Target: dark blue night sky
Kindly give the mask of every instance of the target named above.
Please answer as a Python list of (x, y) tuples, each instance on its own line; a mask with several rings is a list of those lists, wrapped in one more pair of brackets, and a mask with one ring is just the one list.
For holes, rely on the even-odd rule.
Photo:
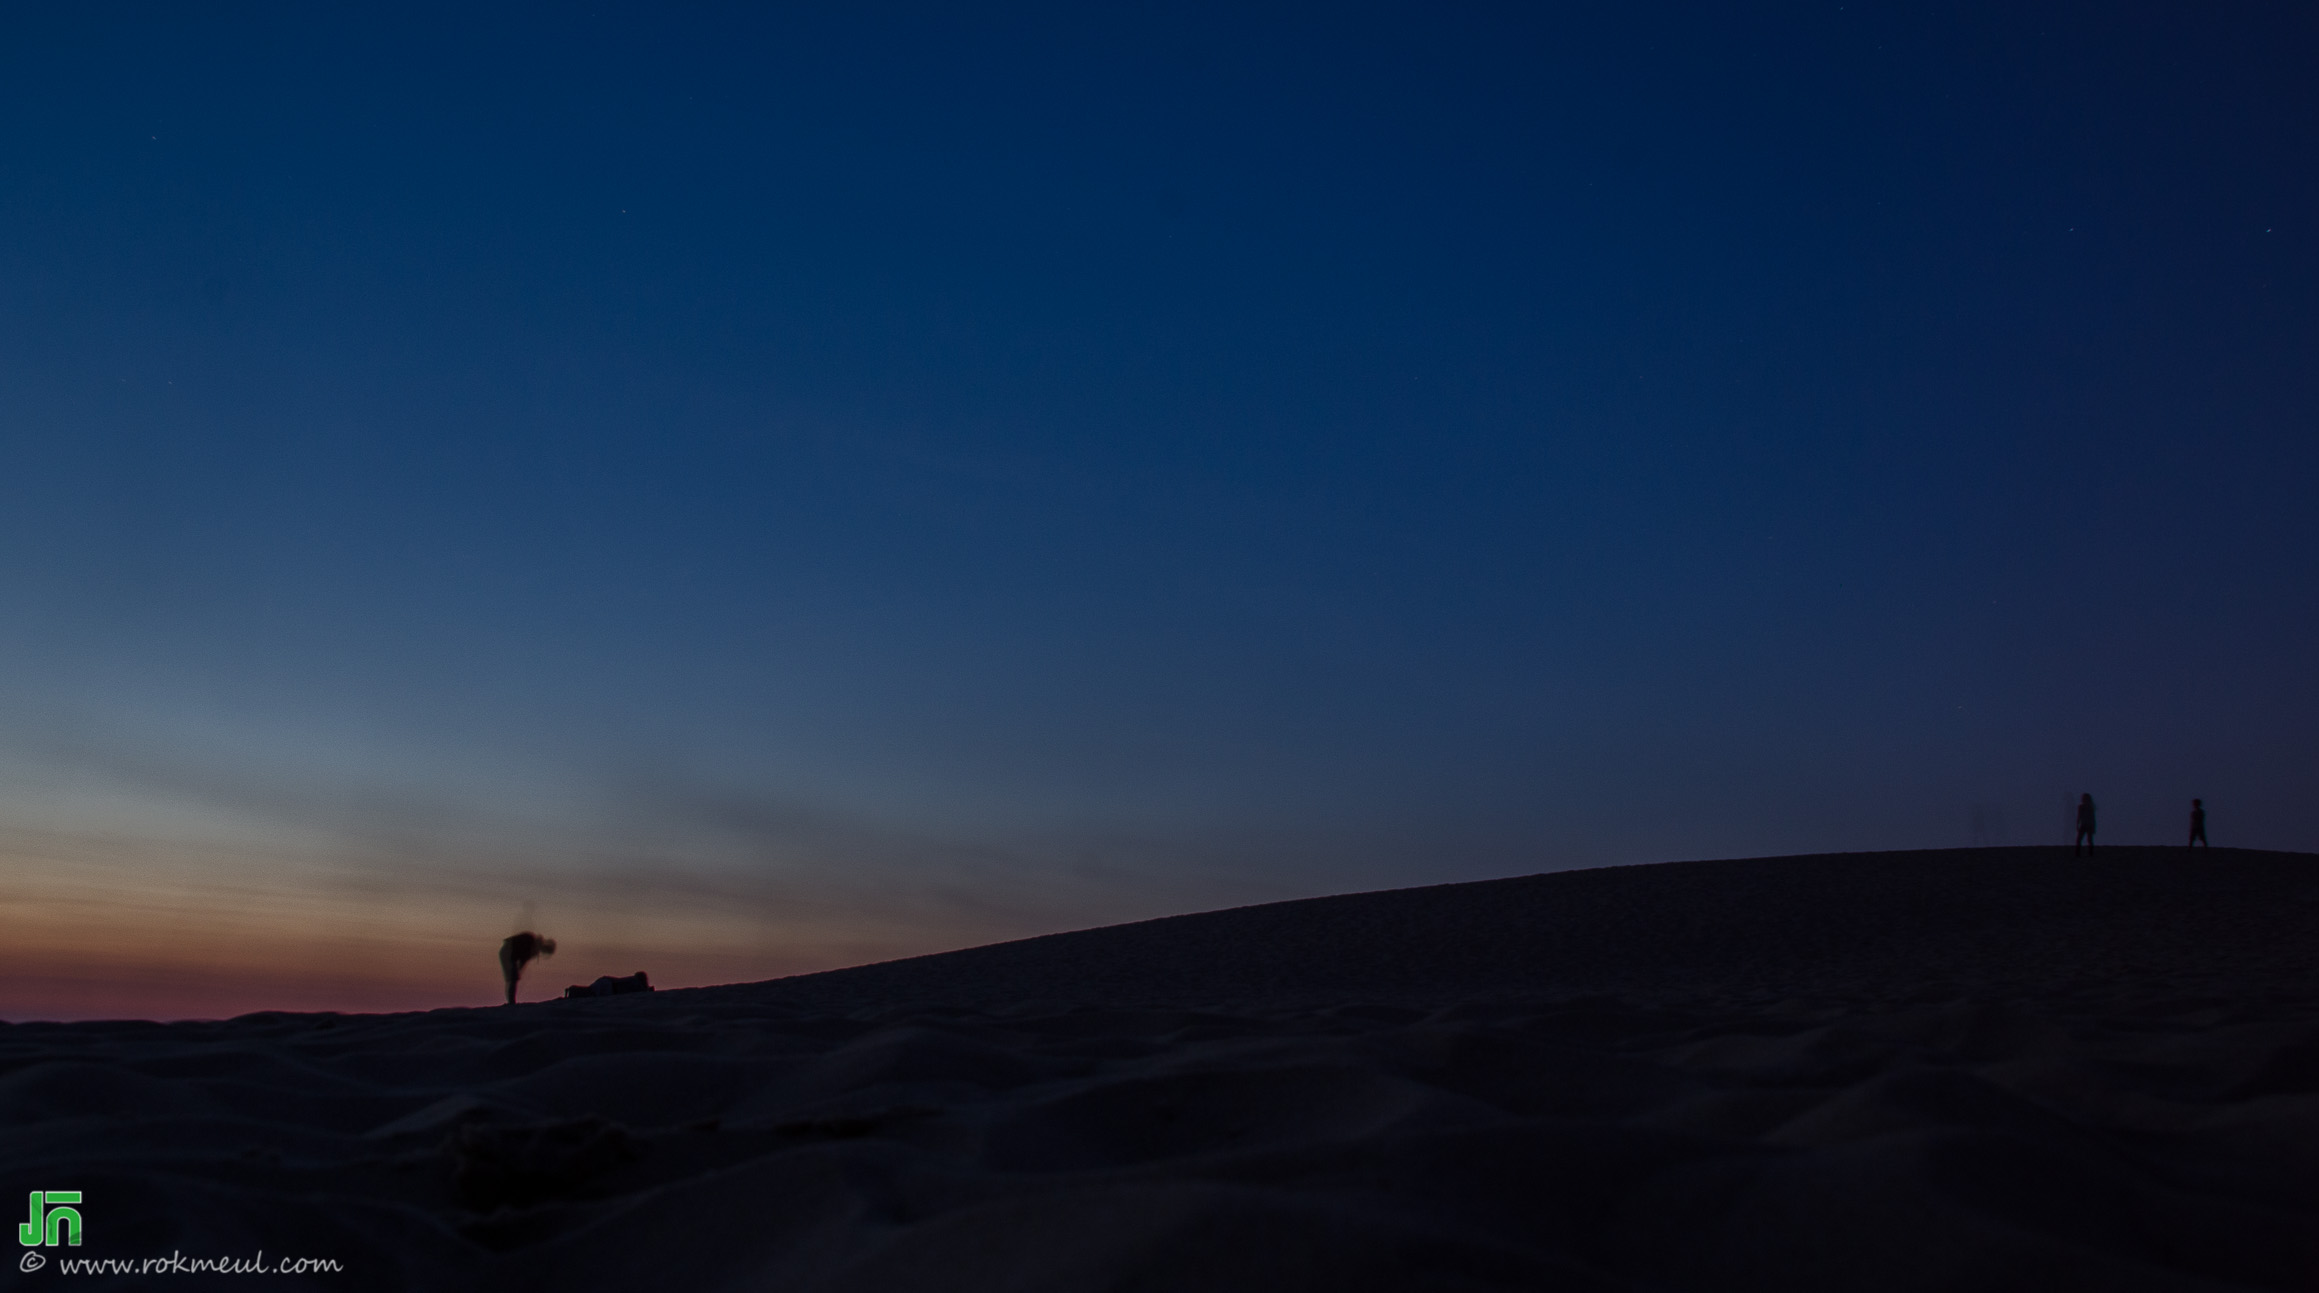
[(25, 7), (0, 23), (0, 844), (8, 864), (7, 1017), (436, 1005), (496, 992), (491, 946), (522, 922), (559, 934), (572, 978), (645, 967), (667, 983), (753, 978), (1093, 923), (1280, 897), (1675, 857), (2065, 841), (2076, 794), (2096, 794), (2105, 842), (2174, 842), (2199, 794), (2220, 844), (2316, 848), (2319, 483), (2319, 20), (2302, 6), (1505, 7), (701, 10), (648, 7)]

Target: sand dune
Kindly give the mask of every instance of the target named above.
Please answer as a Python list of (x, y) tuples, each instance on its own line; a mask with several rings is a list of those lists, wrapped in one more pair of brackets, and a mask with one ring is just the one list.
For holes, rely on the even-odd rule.
[(0, 1148), (13, 1189), (80, 1190), (88, 1242), (20, 1280), (34, 1286), (68, 1257), (330, 1257), (346, 1269), (311, 1281), (335, 1288), (1218, 1289), (2301, 1289), (2319, 1280), (2319, 856), (2117, 848), (2090, 862), (2030, 849), (1803, 857), (1624, 868), (1278, 904), (1076, 933), (762, 984), (390, 1017), (262, 1014), (219, 1023), (18, 1025), (0, 1029)]

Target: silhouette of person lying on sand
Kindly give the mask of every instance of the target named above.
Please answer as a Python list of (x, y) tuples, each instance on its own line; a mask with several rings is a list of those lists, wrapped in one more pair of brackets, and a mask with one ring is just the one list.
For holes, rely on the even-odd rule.
[(644, 971), (638, 971), (629, 976), (601, 976), (588, 985), (574, 985), (567, 987), (563, 994), (565, 998), (577, 998), (616, 995), (654, 991)]
[(2201, 799), (2193, 798), (2190, 819), (2189, 848), (2204, 844), (2211, 848), (2206, 835), (2206, 815)]
[(506, 1004), (515, 1004), (517, 984), (525, 965), (537, 957), (554, 953), (557, 948), (553, 939), (545, 938), (531, 931), (524, 931), (505, 939), (498, 953), (506, 988)]
[(2093, 850), (2096, 827), (2096, 812), (2094, 800), (2090, 793), (2081, 794), (2081, 799), (2076, 811), (2076, 836), (2073, 842), (2073, 857), (2079, 854), (2078, 846), (2082, 844), (2084, 853), (2090, 856)]

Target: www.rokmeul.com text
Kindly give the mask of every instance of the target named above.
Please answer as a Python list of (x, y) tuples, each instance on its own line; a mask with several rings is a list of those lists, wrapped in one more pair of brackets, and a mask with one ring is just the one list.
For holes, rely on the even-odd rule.
[[(71, 1275), (257, 1274), (262, 1275), (287, 1275), (342, 1272), (342, 1264), (330, 1258), (282, 1258), (269, 1262), (262, 1250), (253, 1257), (187, 1257), (180, 1251), (165, 1257), (130, 1259), (106, 1258), (59, 1258), (55, 1263), (60, 1274)], [(21, 1268), (28, 1272), (39, 1268), (28, 1260), (39, 1255), (28, 1253)]]

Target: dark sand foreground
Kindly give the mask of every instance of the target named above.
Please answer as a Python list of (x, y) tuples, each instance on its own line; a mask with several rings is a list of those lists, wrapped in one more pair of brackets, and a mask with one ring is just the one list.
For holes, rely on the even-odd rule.
[[(0, 1154), (9, 1188), (82, 1190), (87, 1239), (17, 1285), (106, 1286), (57, 1269), (62, 1257), (332, 1257), (343, 1273), (257, 1283), (338, 1288), (513, 1289), (2303, 1289), (2319, 1288), (2319, 856), (2115, 848), (2088, 862), (2051, 848), (1826, 856), (1622, 868), (1280, 904), (1096, 930), (763, 984), (402, 1016), (256, 1015), (221, 1023), (0, 1027)], [(182, 1275), (120, 1286), (198, 1287)]]

